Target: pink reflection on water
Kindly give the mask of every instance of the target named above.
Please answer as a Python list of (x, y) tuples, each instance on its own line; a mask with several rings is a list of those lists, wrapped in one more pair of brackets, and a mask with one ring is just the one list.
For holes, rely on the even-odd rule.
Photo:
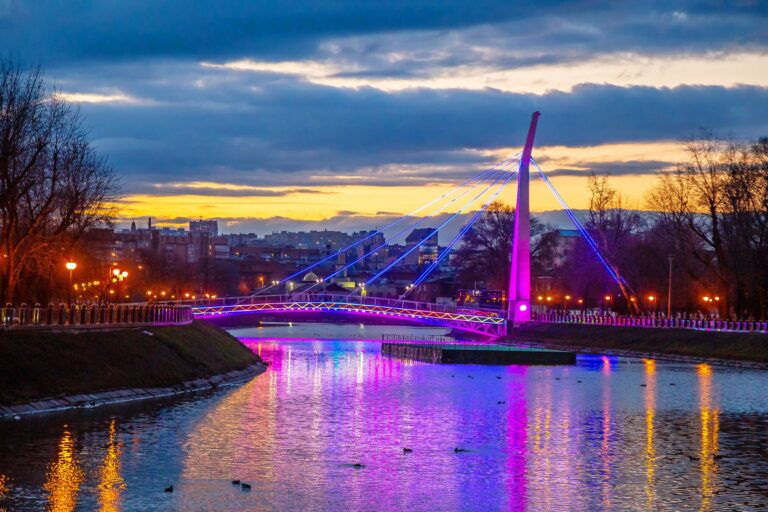
[(507, 486), (508, 491), (507, 495), (508, 499), (507, 510), (512, 511), (524, 511), (527, 507), (527, 448), (528, 416), (526, 393), (526, 376), (527, 366), (510, 366), (507, 373), (512, 378), (508, 380), (507, 391), (506, 395), (509, 406), (507, 417), (507, 427), (508, 431), (507, 440), (507, 471), (508, 475)]

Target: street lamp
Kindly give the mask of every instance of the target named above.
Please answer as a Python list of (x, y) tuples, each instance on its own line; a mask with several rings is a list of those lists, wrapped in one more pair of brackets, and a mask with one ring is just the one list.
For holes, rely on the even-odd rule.
[(127, 271), (122, 271), (118, 268), (114, 268), (112, 271), (112, 282), (116, 284), (117, 290), (117, 295), (116, 297), (119, 301), (120, 297), (120, 285), (122, 281), (126, 279), (129, 275)]
[(671, 317), (672, 290), (672, 280), (673, 262), (674, 258), (671, 254), (668, 257), (669, 268), (668, 277), (668, 286), (667, 309), (667, 318)]
[(65, 263), (65, 267), (69, 272), (69, 279), (68, 296), (67, 301), (70, 305), (72, 301), (71, 295), (73, 286), (72, 283), (73, 271), (77, 268), (77, 264), (73, 261), (68, 261)]

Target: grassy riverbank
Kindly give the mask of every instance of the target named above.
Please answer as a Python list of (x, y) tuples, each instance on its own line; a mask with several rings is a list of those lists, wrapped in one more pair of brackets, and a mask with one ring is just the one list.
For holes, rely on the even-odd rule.
[(600, 350), (627, 350), (642, 353), (667, 354), (697, 357), (768, 363), (768, 334), (752, 333), (735, 333), (702, 331), (683, 329), (663, 329), (561, 324), (529, 324), (516, 329), (510, 338), (519, 341), (529, 341), (546, 342)]
[(76, 333), (59, 333), (27, 331), (0, 332), (0, 404), (11, 404), (58, 396), (128, 388), (150, 388), (174, 386), (183, 382), (243, 369), (258, 362), (259, 358), (232, 336), (218, 327), (196, 320), (192, 325)]

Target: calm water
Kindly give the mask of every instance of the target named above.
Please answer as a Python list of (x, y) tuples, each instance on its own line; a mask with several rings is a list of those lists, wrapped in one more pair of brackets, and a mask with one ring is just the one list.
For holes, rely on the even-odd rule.
[[(381, 332), (405, 332), (396, 328), (311, 326), (236, 331), (272, 365), (266, 374), (238, 387), (172, 401), (0, 424), (0, 510), (235, 510), (753, 510), (768, 506), (768, 373), (597, 356), (580, 358), (576, 367), (438, 366), (390, 359), (380, 356), (378, 343), (361, 341), (320, 341), (316, 338), (351, 337), (378, 339)], [(253, 484), (246, 493), (230, 484), (234, 477)], [(288, 334), (304, 338), (290, 341), (273, 339)], [(167, 495), (162, 488), (172, 484), (176, 491)]]

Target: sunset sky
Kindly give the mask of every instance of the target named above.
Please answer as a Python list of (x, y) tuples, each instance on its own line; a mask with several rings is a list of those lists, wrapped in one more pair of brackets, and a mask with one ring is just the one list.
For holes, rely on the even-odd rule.
[[(409, 211), (521, 148), (532, 110), (542, 111), (534, 155), (573, 208), (587, 206), (586, 177), (590, 171), (612, 173), (614, 184), (639, 208), (656, 174), (682, 158), (679, 141), (706, 127), (745, 141), (768, 135), (768, 2), (755, 1), (494, 1), (346, 0), (261, 2), (168, 0), (96, 1), (0, 0), (0, 48), (27, 63), (41, 64), (64, 98), (79, 105), (95, 144), (120, 172), (125, 199), (120, 222), (152, 216), (158, 224), (179, 225), (198, 217), (219, 219), (225, 231), (266, 231), (291, 225), (285, 218), (333, 229)], [(538, 181), (532, 184), (532, 210), (551, 210), (559, 206)], [(515, 188), (510, 186), (503, 198), (512, 203)]]

